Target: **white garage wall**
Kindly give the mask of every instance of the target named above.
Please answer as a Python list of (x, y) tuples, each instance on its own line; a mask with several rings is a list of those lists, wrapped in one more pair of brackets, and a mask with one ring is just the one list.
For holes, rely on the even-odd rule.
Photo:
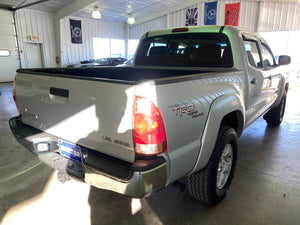
[[(101, 20), (97, 20), (81, 18), (71, 17), (66, 17), (60, 21), (61, 31), (61, 62), (62, 66), (70, 64), (76, 64), (80, 61), (86, 60), (93, 59), (94, 55), (93, 48), (93, 37), (104, 38), (116, 39), (120, 39), (125, 40), (125, 31), (123, 23), (119, 23), (109, 22)], [(70, 24), (69, 19), (81, 20), (81, 24), (83, 44), (72, 44), (71, 41)]]
[[(253, 1), (223, 0), (219, 0), (217, 6), (217, 25), (224, 25), (225, 9), (225, 5), (227, 4), (240, 2), (239, 26), (256, 32), (263, 31), (286, 30), (291, 30), (300, 29), (300, 5), (295, 3), (279, 2)], [(152, 30), (170, 27), (176, 27), (185, 26), (185, 17), (187, 8), (198, 7), (198, 25), (204, 25), (204, 12), (205, 2), (199, 0), (198, 4), (193, 3), (193, 5), (187, 5), (183, 8), (169, 13), (162, 16), (158, 19), (153, 19), (130, 28), (130, 38), (135, 39), (140, 38), (145, 33)], [(166, 24), (166, 26), (162, 28), (162, 24)], [(260, 15), (261, 17), (259, 22)]]
[[(49, 13), (31, 10), (17, 10), (16, 13), (16, 25), (18, 37), (20, 56), (21, 64), (22, 68), (26, 68), (27, 56), (26, 43), (41, 43), (43, 61), (44, 67), (56, 67), (55, 58), (55, 54), (56, 50), (55, 45), (55, 40), (53, 19), (53, 15)], [(38, 39), (34, 41), (29, 40), (29, 35), (38, 37)]]
[[(198, 7), (198, 25), (204, 25), (204, 14), (205, 2), (199, 2), (201, 3), (188, 6), (183, 9), (172, 12), (157, 19), (154, 19), (144, 23), (134, 26), (130, 28), (130, 38), (134, 39), (138, 39), (145, 33), (152, 30), (161, 29), (169, 27), (176, 27), (185, 26), (186, 8), (193, 8)], [(258, 23), (258, 18), (260, 3), (256, 1), (241, 1), (239, 21), (239, 26), (255, 31)], [(233, 0), (231, 1), (218, 1), (217, 8), (217, 25), (224, 25), (225, 9), (225, 4), (235, 3), (238, 2)]]
[(262, 14), (260, 31), (265, 32), (270, 31), (274, 31), (295, 30), (300, 29), (300, 4), (293, 3), (275, 2), (262, 2)]
[(138, 39), (145, 33), (149, 31), (160, 29), (164, 29), (168, 27), (167, 22), (167, 15), (160, 17), (144, 23), (134, 26), (130, 28), (130, 39)]

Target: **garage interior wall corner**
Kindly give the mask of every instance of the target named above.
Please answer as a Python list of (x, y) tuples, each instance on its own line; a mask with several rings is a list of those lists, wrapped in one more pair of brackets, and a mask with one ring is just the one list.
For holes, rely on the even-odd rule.
[(30, 55), (31, 53), (29, 49), (34, 46), (38, 46), (39, 47), (41, 63), (43, 67), (56, 67), (55, 58), (56, 53), (54, 25), (53, 14), (34, 10), (23, 9), (21, 10), (17, 10), (15, 15), (16, 21), (16, 26), (18, 37), (19, 48), (21, 64), (21, 68), (27, 68), (34, 64), (29, 61), (33, 58)]

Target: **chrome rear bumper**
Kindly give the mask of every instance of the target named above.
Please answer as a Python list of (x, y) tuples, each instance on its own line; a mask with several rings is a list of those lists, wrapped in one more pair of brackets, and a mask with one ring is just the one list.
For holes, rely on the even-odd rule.
[[(12, 131), (17, 141), (31, 152), (38, 156), (39, 160), (57, 170), (67, 174), (76, 179), (90, 184), (98, 188), (112, 191), (136, 198), (141, 198), (165, 187), (167, 178), (167, 168), (165, 159), (161, 157), (147, 160), (139, 160), (132, 164), (114, 158), (94, 151), (91, 149), (84, 148), (84, 163), (80, 164), (72, 160), (66, 158), (60, 155), (58, 149), (58, 137), (49, 134), (26, 125), (21, 122), (20, 117), (15, 117), (10, 119), (9, 124)], [(50, 149), (49, 151), (39, 153), (35, 148), (37, 142), (49, 143)]]

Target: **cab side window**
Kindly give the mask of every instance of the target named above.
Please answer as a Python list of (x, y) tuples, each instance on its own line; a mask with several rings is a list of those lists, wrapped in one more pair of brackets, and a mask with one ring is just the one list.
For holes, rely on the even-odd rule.
[(263, 62), (264, 67), (267, 68), (274, 67), (275, 65), (275, 61), (273, 56), (271, 52), (266, 44), (262, 44), (261, 50), (262, 54)]
[(249, 64), (253, 67), (258, 68), (262, 68), (262, 64), (260, 55), (257, 41), (253, 40), (244, 40), (244, 45), (246, 52)]

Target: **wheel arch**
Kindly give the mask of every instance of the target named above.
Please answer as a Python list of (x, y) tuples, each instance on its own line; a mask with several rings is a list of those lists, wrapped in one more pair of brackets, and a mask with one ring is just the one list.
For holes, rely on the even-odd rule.
[(236, 110), (236, 111), (231, 112), (224, 116), (221, 122), (220, 126), (223, 125), (229, 126), (229, 127), (233, 128), (236, 132), (239, 138), (241, 136), (243, 129), (244, 124), (244, 120), (242, 112), (240, 110)]
[(221, 125), (225, 125), (233, 128), (236, 132), (238, 137), (241, 136), (243, 130), (245, 125), (245, 109), (243, 99), (239, 96), (235, 94), (230, 94), (228, 95), (224, 95), (218, 98), (212, 103), (203, 133), (201, 139), (201, 145), (197, 160), (195, 165), (193, 169), (190, 174), (198, 171), (204, 168), (208, 163), (213, 151)]

